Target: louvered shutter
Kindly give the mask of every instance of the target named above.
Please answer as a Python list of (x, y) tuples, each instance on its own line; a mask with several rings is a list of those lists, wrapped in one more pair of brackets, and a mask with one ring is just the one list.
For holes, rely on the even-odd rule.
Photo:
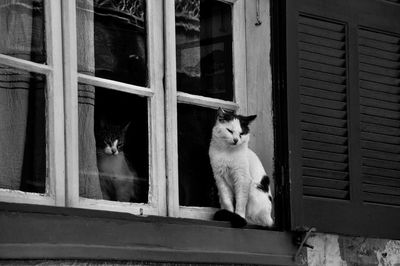
[(300, 226), (315, 226), (319, 231), (355, 235), (400, 238), (400, 3), (396, 1), (372, 0), (287, 0), (286, 7), (288, 148), (291, 207), (291, 224), (293, 229)]

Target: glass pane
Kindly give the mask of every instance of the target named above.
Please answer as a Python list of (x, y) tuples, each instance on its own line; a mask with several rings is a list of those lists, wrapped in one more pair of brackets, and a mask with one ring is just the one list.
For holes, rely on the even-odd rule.
[(176, 18), (176, 46), (177, 68), (177, 91), (233, 101), (233, 76), (232, 53), (232, 28), (231, 5), (219, 1), (201, 0), (175, 0)]
[(146, 40), (147, 36), (145, 18), (146, 11), (145, 0), (77, 0), (77, 23), (78, 45), (78, 71), (82, 73), (113, 80), (141, 86), (147, 86), (148, 82), (147, 55)]
[(181, 206), (191, 206), (214, 207), (218, 207), (218, 193), (213, 176), (209, 160), (208, 151), (211, 136), (212, 128), (215, 122), (215, 110), (183, 104), (178, 104), (178, 152), (179, 174), (179, 201)]
[(46, 79), (44, 75), (24, 71), (2, 65), (0, 65), (0, 172), (0, 188), (30, 192), (42, 193), (46, 193), (46, 102), (45, 97)]
[(45, 25), (43, 0), (2, 0), (0, 7), (0, 53), (3, 54), (39, 63), (46, 63), (45, 34)]
[(87, 85), (79, 84), (79, 136), (80, 196), (89, 198), (128, 202), (148, 202), (149, 176), (148, 126), (147, 99), (135, 95)]

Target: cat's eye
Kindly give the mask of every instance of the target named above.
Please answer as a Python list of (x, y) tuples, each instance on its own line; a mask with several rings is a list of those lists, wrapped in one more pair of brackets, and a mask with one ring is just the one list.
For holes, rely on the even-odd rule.
[(233, 134), (233, 131), (227, 128), (227, 131), (232, 134)]

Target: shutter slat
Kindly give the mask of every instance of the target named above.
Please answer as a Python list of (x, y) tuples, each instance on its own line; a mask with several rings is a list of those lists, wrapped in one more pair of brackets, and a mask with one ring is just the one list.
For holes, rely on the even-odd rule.
[(319, 124), (325, 126), (329, 126), (333, 127), (344, 128), (346, 125), (346, 121), (344, 120), (332, 118), (327, 118), (327, 117), (309, 114), (303, 114), (302, 117), (302, 122), (305, 122)]
[(301, 24), (299, 26), (299, 32), (304, 34), (321, 37), (324, 38), (339, 41), (343, 41), (344, 39), (344, 33), (343, 33), (332, 31), (327, 30), (312, 26)]
[(313, 159), (317, 159), (324, 160), (332, 162), (335, 162), (346, 163), (348, 158), (347, 154), (342, 154), (338, 153), (324, 152), (312, 150), (303, 149), (302, 151), (302, 155), (304, 158)]
[(307, 158), (303, 159), (303, 163), (304, 167), (317, 168), (322, 168), (327, 170), (342, 171), (347, 171), (347, 163), (343, 163), (331, 162), (322, 160), (310, 159), (305, 159)]
[(341, 67), (339, 67), (323, 64), (317, 62), (309, 61), (308, 61), (305, 59), (300, 62), (300, 67), (305, 69), (316, 70), (330, 74), (339, 75), (344, 75), (345, 73), (345, 68)]
[(389, 119), (398, 120), (400, 119), (400, 113), (398, 112), (387, 110), (383, 110), (385, 109), (371, 107), (365, 106), (360, 106), (360, 110), (361, 114), (370, 115), (368, 116), (376, 117), (376, 119), (383, 118)]
[(362, 162), (364, 166), (374, 167), (382, 169), (387, 169), (392, 170), (390, 169), (396, 170), (400, 170), (400, 163), (398, 162), (388, 161), (376, 159), (363, 158)]
[(301, 125), (301, 129), (307, 131), (311, 131), (319, 133), (325, 133), (340, 136), (344, 137), (347, 136), (347, 129), (345, 128), (334, 127), (330, 126), (326, 126), (319, 124), (304, 122), (302, 122)]
[(391, 119), (388, 119), (380, 117), (379, 118), (375, 116), (363, 114), (361, 114), (361, 121), (364, 122), (372, 124), (381, 125), (389, 127), (398, 128), (400, 127), (400, 121), (395, 120)]
[(340, 101), (342, 102), (346, 100), (346, 95), (342, 93), (338, 93), (330, 91), (302, 86), (300, 87), (300, 91), (302, 95), (313, 96), (320, 98), (324, 98), (330, 100), (336, 101)]
[(361, 71), (371, 73), (394, 78), (399, 78), (399, 71), (394, 69), (385, 68), (380, 66), (373, 65), (361, 63), (359, 66), (359, 67)]
[(373, 48), (394, 53), (398, 53), (400, 52), (399, 45), (397, 44), (393, 44), (385, 42), (383, 42), (380, 40), (376, 40), (365, 38), (359, 38), (359, 45)]
[(321, 20), (316, 20), (316, 19), (305, 16), (300, 16), (299, 19), (299, 23), (302, 25), (308, 25), (313, 27), (317, 27), (323, 29), (336, 32), (340, 32), (343, 33), (345, 28), (344, 26), (345, 25), (328, 22)]
[(392, 187), (376, 185), (367, 184), (363, 184), (363, 191), (373, 193), (377, 193), (381, 194), (390, 195), (400, 196), (400, 187)]
[(335, 110), (318, 107), (306, 105), (302, 105), (301, 108), (301, 112), (305, 114), (311, 114), (328, 117), (330, 118), (345, 119), (346, 119), (346, 113), (345, 111)]
[(370, 167), (364, 166), (362, 168), (363, 173), (369, 175), (381, 176), (395, 178), (400, 178), (400, 171), (385, 169), (379, 169), (374, 167)]
[(343, 145), (347, 144), (347, 138), (328, 134), (324, 134), (312, 132), (311, 132), (306, 131), (302, 132), (302, 138), (305, 140), (313, 141), (338, 145)]
[(312, 187), (318, 187), (335, 189), (340, 190), (347, 190), (349, 185), (349, 181), (337, 180), (333, 179), (319, 178), (314, 177), (304, 176), (303, 183), (305, 186)]
[(387, 102), (396, 103), (400, 103), (400, 96), (393, 94), (384, 92), (378, 88), (377, 88), (373, 90), (369, 89), (365, 89), (361, 88), (360, 90), (360, 94), (362, 97), (374, 99)]
[(332, 179), (343, 180), (348, 180), (348, 172), (344, 171), (345, 172), (334, 171), (325, 169), (313, 168), (303, 167), (303, 176), (315, 177), (322, 178)]
[(398, 95), (400, 94), (400, 88), (395, 86), (386, 85), (368, 81), (360, 80), (360, 87), (366, 89), (372, 90), (380, 92), (393, 94)]
[(360, 103), (361, 105), (371, 107), (383, 109), (393, 111), (399, 111), (400, 109), (400, 105), (397, 103), (390, 103), (383, 101), (382, 101), (375, 99), (361, 97), (360, 99)]
[(300, 51), (299, 53), (300, 59), (304, 60), (311, 61), (328, 65), (328, 66), (343, 67), (345, 66), (345, 59), (336, 58), (319, 54), (317, 53), (313, 53), (306, 51)]
[(306, 196), (314, 196), (326, 198), (339, 199), (348, 199), (348, 191), (344, 190), (339, 190), (326, 188), (316, 187), (304, 186), (303, 190), (303, 194)]
[(400, 38), (395, 36), (385, 34), (367, 30), (360, 30), (359, 32), (359, 36), (369, 39), (384, 42), (391, 44), (400, 44)]
[(301, 77), (309, 78), (317, 80), (320, 80), (333, 83), (340, 84), (344, 84), (346, 80), (346, 78), (340, 75), (335, 75), (319, 71), (317, 71), (301, 68), (299, 73)]
[(345, 85), (330, 83), (322, 81), (317, 81), (309, 78), (305, 78), (301, 77), (300, 80), (300, 84), (302, 84), (304, 86), (318, 89), (332, 91), (332, 92), (343, 93), (346, 91), (346, 87)]
[(346, 146), (332, 144), (328, 143), (324, 143), (316, 141), (313, 141), (303, 140), (302, 144), (302, 148), (329, 152), (338, 153), (347, 153), (347, 151), (348, 151)]
[(365, 141), (378, 142), (383, 144), (387, 144), (400, 145), (400, 139), (395, 137), (392, 137), (385, 135), (373, 133), (362, 132), (361, 135), (361, 140)]
[(366, 158), (380, 159), (383, 160), (392, 161), (396, 162), (400, 164), (400, 154), (391, 153), (389, 152), (372, 150), (366, 149), (362, 149), (362, 153), (365, 159)]
[(400, 67), (400, 62), (391, 61), (391, 60), (382, 59), (368, 55), (362, 54), (360, 54), (359, 57), (360, 62), (363, 63), (385, 67), (391, 69), (399, 69)]
[(362, 121), (361, 126), (361, 130), (364, 132), (380, 134), (390, 136), (400, 137), (400, 129), (398, 128), (388, 127), (380, 125), (373, 124), (367, 123), (363, 123)]
[(395, 87), (400, 85), (400, 79), (396, 78), (392, 78), (384, 76), (376, 75), (371, 73), (363, 72), (361, 71), (359, 75), (361, 80), (371, 81), (377, 83), (378, 83), (378, 85), (382, 84), (384, 85), (395, 86)]
[(335, 101), (330, 100), (316, 97), (303, 95), (301, 97), (301, 103), (304, 104), (321, 107), (323, 107), (336, 110), (345, 110), (346, 108), (346, 104), (345, 102)]
[(375, 203), (389, 205), (395, 206), (399, 206), (400, 204), (400, 198), (399, 196), (395, 196), (382, 194), (372, 193), (364, 192), (363, 194), (364, 200), (365, 202), (370, 203)]
[(398, 145), (389, 144), (373, 142), (369, 141), (361, 141), (361, 147), (365, 149), (379, 151), (387, 152), (392, 153), (399, 153), (400, 151), (400, 146)]
[(381, 59), (385, 59), (391, 61), (397, 62), (400, 58), (400, 54), (396, 53), (389, 52), (380, 50), (374, 48), (366, 47), (360, 47), (359, 50), (360, 54), (376, 57)]
[(318, 45), (306, 43), (301, 43), (300, 42), (299, 47), (300, 50), (327, 56), (337, 58), (343, 59), (346, 52), (340, 49), (335, 49)]
[(399, 188), (400, 186), (400, 179), (396, 178), (390, 178), (379, 176), (368, 175), (364, 175), (363, 178), (363, 182), (366, 184), (373, 184), (377, 185), (390, 186)]
[(299, 41), (303, 43), (317, 44), (318, 45), (330, 48), (339, 49), (344, 49), (345, 45), (343, 42), (324, 38), (321, 37), (304, 34), (300, 34), (299, 37)]

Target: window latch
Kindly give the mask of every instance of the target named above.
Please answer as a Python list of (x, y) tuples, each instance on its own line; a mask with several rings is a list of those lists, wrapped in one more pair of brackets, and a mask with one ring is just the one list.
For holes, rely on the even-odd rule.
[(294, 261), (298, 261), (298, 258), (303, 248), (304, 247), (313, 249), (314, 247), (311, 245), (307, 243), (308, 238), (310, 237), (311, 233), (316, 231), (316, 228), (312, 227), (310, 228), (306, 227), (302, 227), (300, 228), (295, 230), (293, 234), (293, 243), (298, 246), (297, 252), (296, 253), (293, 258)]

